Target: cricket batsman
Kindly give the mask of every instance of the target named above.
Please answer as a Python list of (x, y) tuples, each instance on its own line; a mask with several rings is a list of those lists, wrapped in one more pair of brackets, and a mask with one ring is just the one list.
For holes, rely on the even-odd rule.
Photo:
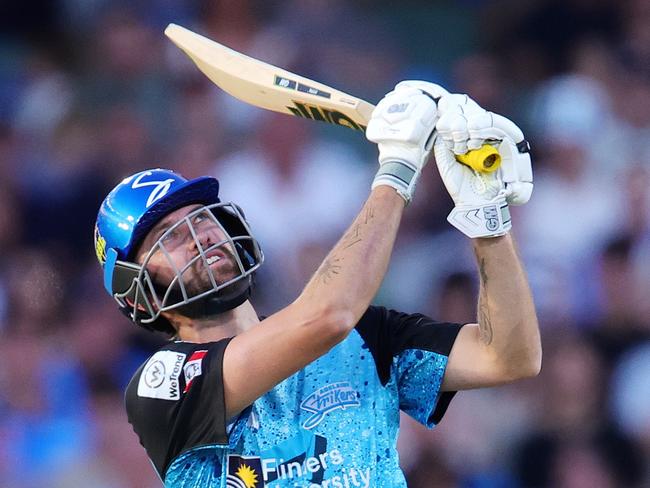
[[(260, 318), (249, 301), (253, 275), (263, 262), (263, 252), (238, 205), (219, 200), (219, 181), (209, 176), (190, 180), (160, 168), (139, 172), (121, 181), (102, 202), (95, 229), (95, 242), (106, 288), (123, 312), (136, 324), (168, 335), (171, 339), (135, 372), (125, 394), (128, 418), (166, 488), (217, 488), (304, 487), (309, 488), (406, 487), (396, 448), (400, 410), (432, 429), (442, 418), (456, 391), (498, 385), (537, 375), (541, 366), (541, 346), (534, 306), (525, 273), (512, 238), (509, 206), (527, 203), (533, 189), (529, 147), (517, 125), (505, 118), (484, 110), (466, 95), (450, 94), (438, 85), (420, 81), (401, 82), (379, 102), (366, 129), (367, 138), (379, 146), (379, 167), (364, 206), (294, 302), (266, 318)], [(441, 178), (455, 204), (448, 221), (471, 239), (476, 256), (480, 287), (477, 323), (466, 324), (440, 323), (428, 317), (370, 305), (385, 274), (403, 212), (414, 195), (418, 179), (433, 150)], [(503, 161), (495, 172), (478, 172), (458, 162), (455, 157), (489, 143), (497, 147)]]

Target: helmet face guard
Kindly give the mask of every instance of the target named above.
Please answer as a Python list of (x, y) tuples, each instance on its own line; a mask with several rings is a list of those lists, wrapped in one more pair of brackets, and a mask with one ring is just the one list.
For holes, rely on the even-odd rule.
[[(121, 307), (130, 311), (129, 315), (134, 322), (147, 326), (159, 319), (161, 313), (173, 310), (192, 318), (207, 317), (232, 309), (245, 301), (249, 296), (253, 274), (263, 262), (263, 254), (240, 209), (232, 203), (217, 203), (200, 207), (193, 210), (165, 230), (148, 251), (141, 264), (130, 261), (116, 261), (112, 279), (113, 295)], [(184, 262), (178, 262), (180, 252), (174, 258), (174, 250), (181, 246), (186, 249), (193, 249), (192, 256)]]

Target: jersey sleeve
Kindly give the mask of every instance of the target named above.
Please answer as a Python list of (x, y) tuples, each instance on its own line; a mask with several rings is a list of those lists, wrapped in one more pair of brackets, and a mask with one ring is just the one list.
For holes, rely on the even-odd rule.
[(134, 375), (126, 390), (126, 407), (128, 419), (162, 480), (169, 463), (181, 453), (194, 447), (209, 444), (224, 444), (228, 442), (226, 429), (225, 406), (222, 370), (224, 352), (230, 338), (212, 343), (198, 344), (177, 342), (171, 343), (154, 354)]
[(456, 392), (440, 392), (446, 368), (449, 354), (462, 325), (452, 323), (438, 322), (422, 314), (407, 314), (384, 308), (370, 306), (358, 324), (357, 329), (373, 356), (379, 377), (384, 386), (393, 378), (397, 386), (400, 409), (421, 423), (431, 428), (441, 420)]

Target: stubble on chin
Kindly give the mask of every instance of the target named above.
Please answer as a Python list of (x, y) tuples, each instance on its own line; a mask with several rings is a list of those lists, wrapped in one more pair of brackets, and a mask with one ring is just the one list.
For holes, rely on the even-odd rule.
[[(210, 279), (209, 273), (205, 263), (201, 260), (199, 265), (200, 267), (198, 272), (194, 272), (193, 275), (186, 284), (187, 291), (190, 296), (195, 296), (212, 288), (212, 283)], [(233, 279), (240, 273), (234, 256), (229, 250), (223, 249), (226, 256), (227, 264), (222, 264), (216, 269), (212, 269), (212, 273), (217, 285), (221, 285)]]

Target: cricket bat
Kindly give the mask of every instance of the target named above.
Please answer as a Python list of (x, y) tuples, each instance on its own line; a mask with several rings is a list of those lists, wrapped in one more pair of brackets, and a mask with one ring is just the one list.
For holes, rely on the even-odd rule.
[[(264, 109), (343, 126), (360, 132), (364, 132), (375, 106), (368, 102), (318, 82), (242, 54), (183, 27), (175, 24), (169, 24), (165, 31), (166, 36), (188, 55), (201, 71), (214, 83), (229, 94), (242, 101)], [(498, 168), (501, 158), (497, 150), (492, 146), (487, 144), (479, 149), (457, 157), (459, 161), (478, 171), (491, 172)]]

